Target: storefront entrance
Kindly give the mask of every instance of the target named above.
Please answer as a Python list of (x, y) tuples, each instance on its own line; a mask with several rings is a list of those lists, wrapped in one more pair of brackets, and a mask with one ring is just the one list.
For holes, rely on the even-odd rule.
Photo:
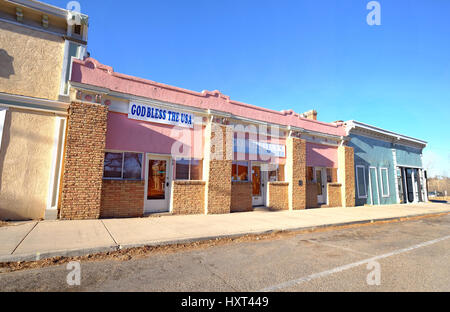
[(326, 204), (327, 202), (327, 175), (326, 168), (316, 167), (315, 170), (315, 180), (317, 184), (317, 193), (318, 191), (317, 202), (319, 204)]
[(170, 187), (172, 179), (171, 159), (170, 157), (158, 156), (150, 154), (147, 154), (146, 160), (145, 181), (145, 190), (144, 213), (168, 212), (170, 209)]
[(399, 197), (401, 203), (408, 203), (421, 202), (426, 199), (426, 188), (423, 186), (426, 184), (425, 180), (423, 176), (423, 170), (416, 168), (404, 168), (400, 167), (402, 168), (398, 168), (399, 172), (399, 190)]
[(267, 177), (267, 171), (263, 171), (260, 164), (252, 164), (252, 206), (265, 206), (266, 202), (266, 197)]

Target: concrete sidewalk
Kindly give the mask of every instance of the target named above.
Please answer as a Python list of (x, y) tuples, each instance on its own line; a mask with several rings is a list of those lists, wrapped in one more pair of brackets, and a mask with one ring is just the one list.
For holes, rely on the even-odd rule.
[(219, 215), (166, 216), (130, 219), (115, 219), (76, 221), (53, 221), (29, 222), (0, 228), (0, 262), (31, 261), (58, 256), (77, 256), (134, 247), (189, 242), (215, 238), (239, 236), (247, 234), (260, 234), (275, 231), (288, 231), (330, 226), (342, 225), (425, 215), (445, 213), (450, 213), (450, 205), (439, 203), (378, 206), (371, 207), (333, 208), (278, 212), (260, 211)]

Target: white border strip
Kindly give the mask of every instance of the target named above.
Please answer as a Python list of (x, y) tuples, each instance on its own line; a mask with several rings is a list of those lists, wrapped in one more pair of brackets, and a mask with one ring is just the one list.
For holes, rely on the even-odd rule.
[[(63, 160), (64, 156), (64, 149), (66, 130), (66, 123), (67, 121), (65, 117), (55, 117), (55, 128), (53, 142), (52, 162), (51, 167), (50, 178), (47, 202), (47, 210), (57, 210), (59, 199), (59, 195), (61, 175), (62, 165)], [(56, 200), (55, 205), (52, 205), (53, 198), (56, 194)], [(60, 155), (58, 155), (58, 150), (60, 147)], [(59, 156), (59, 163), (57, 161)]]
[[(357, 193), (358, 199), (366, 199), (368, 198), (367, 191), (367, 186), (365, 174), (365, 166), (361, 165), (356, 165), (356, 177), (357, 189)], [(362, 168), (363, 169), (364, 185), (364, 195), (360, 195), (359, 182), (358, 172), (358, 168)]]
[(4, 123), (5, 123), (6, 112), (8, 109), (9, 108), (0, 107), (0, 149), (1, 151), (1, 146), (3, 134)]
[[(381, 189), (382, 197), (386, 198), (390, 197), (390, 193), (389, 178), (389, 173), (388, 168), (384, 167), (380, 167), (379, 169), (380, 171)], [(383, 184), (385, 182), (383, 178), (383, 174), (382, 173), (384, 169), (386, 172), (386, 178), (387, 194), (384, 193)]]

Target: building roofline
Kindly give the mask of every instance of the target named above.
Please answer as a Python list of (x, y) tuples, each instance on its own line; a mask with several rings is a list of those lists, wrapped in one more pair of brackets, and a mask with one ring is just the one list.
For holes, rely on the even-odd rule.
[[(69, 11), (66, 9), (51, 5), (40, 1), (34, 0), (5, 0), (5, 1), (15, 5), (18, 5), (43, 12), (44, 12), (51, 15), (61, 17), (66, 19)], [(85, 14), (81, 13), (79, 14), (83, 17), (89, 17)]]
[(72, 74), (71, 81), (112, 90), (116, 92), (120, 92), (163, 101), (168, 102), (205, 109), (209, 108), (226, 113), (230, 113), (244, 117), (276, 124), (289, 125), (317, 132), (329, 134), (339, 137), (345, 135), (345, 130), (342, 123), (330, 123), (304, 118), (299, 114), (291, 110), (278, 111), (237, 101), (231, 100), (229, 96), (222, 94), (219, 90), (198, 92), (153, 81), (124, 74), (115, 72), (112, 67), (103, 64), (92, 58), (87, 58), (84, 60), (78, 60), (74, 59), (74, 64)]
[(366, 130), (386, 136), (390, 137), (395, 140), (399, 141), (402, 140), (411, 143), (420, 145), (424, 147), (428, 144), (428, 142), (415, 138), (404, 135), (391, 131), (360, 122), (353, 120), (351, 120), (344, 123), (348, 136), (352, 130), (352, 129), (357, 128)]

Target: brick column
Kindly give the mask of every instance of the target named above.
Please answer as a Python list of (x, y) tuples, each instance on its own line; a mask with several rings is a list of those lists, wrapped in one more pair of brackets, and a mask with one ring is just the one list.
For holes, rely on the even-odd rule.
[(62, 181), (61, 193), (60, 216), (61, 219), (98, 219), (100, 214), (103, 170), (107, 120), (107, 107), (100, 104), (72, 102), (70, 106), (67, 127), (67, 132), (64, 162), (64, 173)]
[(205, 190), (205, 212), (208, 214), (221, 214), (230, 213), (231, 205), (231, 186), (232, 150), (232, 137), (233, 133), (230, 127), (217, 124), (209, 121), (205, 129), (205, 144), (204, 167), (205, 179), (207, 183)]
[[(286, 141), (286, 181), (289, 182), (288, 192), (289, 210), (298, 210), (306, 208), (306, 141), (298, 138), (290, 137)], [(298, 185), (301, 180), (302, 186)]]
[(344, 146), (338, 146), (338, 161), (339, 173), (338, 175), (339, 181), (342, 185), (341, 195), (342, 199), (342, 207), (355, 207), (355, 180), (354, 157), (354, 151), (352, 147)]

